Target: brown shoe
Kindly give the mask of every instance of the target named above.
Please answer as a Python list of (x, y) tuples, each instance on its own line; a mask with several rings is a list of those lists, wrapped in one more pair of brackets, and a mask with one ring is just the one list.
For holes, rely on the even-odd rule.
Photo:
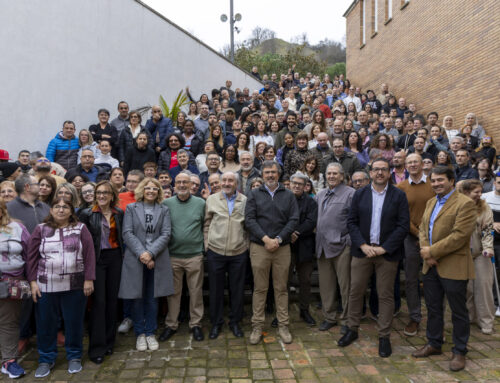
[(429, 344), (427, 344), (420, 349), (412, 353), (412, 357), (418, 358), (427, 357), (433, 355), (438, 355), (442, 354), (442, 353), (441, 349), (434, 348)]
[(412, 320), (411, 320), (404, 329), (404, 334), (409, 337), (417, 335), (419, 327), (419, 323)]
[(453, 371), (459, 371), (465, 368), (465, 355), (457, 354), (454, 353), (450, 362), (450, 370)]

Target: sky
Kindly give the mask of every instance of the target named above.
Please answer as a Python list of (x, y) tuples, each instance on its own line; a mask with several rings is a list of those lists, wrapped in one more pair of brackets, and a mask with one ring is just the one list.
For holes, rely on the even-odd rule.
[[(287, 41), (305, 32), (308, 38), (309, 43), (314, 44), (326, 38), (336, 41), (343, 41), (345, 34), (345, 20), (342, 16), (353, 0), (252, 0), (234, 0), (234, 13), (242, 14), (242, 19), (234, 25), (240, 30), (239, 34), (235, 32), (235, 42), (246, 40), (251, 35), (251, 31), (256, 27), (267, 28), (276, 32), (277, 37)], [(229, 17), (229, 0), (141, 0), (145, 3), (216, 50), (221, 51), (224, 46), (229, 44), (230, 38), (229, 21), (221, 22), (220, 17), (224, 13)]]

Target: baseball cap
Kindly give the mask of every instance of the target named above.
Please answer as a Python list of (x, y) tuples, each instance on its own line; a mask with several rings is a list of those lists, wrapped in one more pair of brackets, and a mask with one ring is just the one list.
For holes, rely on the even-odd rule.
[(8, 151), (1, 149), (0, 150), (0, 160), (8, 160), (6, 161), (12, 160), (9, 158), (9, 154)]

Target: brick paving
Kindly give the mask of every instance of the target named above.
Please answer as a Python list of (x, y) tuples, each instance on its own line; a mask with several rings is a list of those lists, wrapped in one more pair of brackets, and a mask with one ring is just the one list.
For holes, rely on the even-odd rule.
[[(229, 383), (272, 382), (289, 383), (344, 382), (475, 382), (500, 382), (500, 319), (496, 321), (496, 332), (492, 335), (483, 335), (476, 325), (472, 325), (466, 369), (456, 374), (448, 370), (448, 361), (451, 356), (451, 333), (450, 312), (446, 317), (446, 342), (443, 349), (444, 355), (416, 360), (410, 356), (415, 347), (425, 344), (425, 322), (416, 337), (409, 338), (403, 335), (403, 329), (408, 319), (404, 305), (401, 313), (394, 319), (392, 337), (393, 355), (386, 359), (378, 357), (378, 341), (375, 322), (367, 318), (362, 321), (359, 340), (343, 350), (336, 345), (340, 328), (336, 326), (327, 332), (321, 332), (315, 327), (309, 327), (300, 320), (297, 305), (293, 303), (290, 308), (293, 343), (286, 345), (281, 342), (276, 330), (270, 327), (272, 316), (267, 317), (268, 326), (263, 343), (253, 346), (249, 344), (250, 322), (248, 316), (243, 323), (246, 338), (235, 338), (226, 326), (217, 340), (193, 341), (185, 323), (181, 325), (179, 332), (168, 341), (160, 344), (160, 350), (155, 352), (139, 352), (135, 350), (135, 337), (131, 334), (118, 336), (115, 353), (98, 366), (89, 361), (85, 353), (82, 372), (75, 375), (68, 374), (63, 348), (50, 377), (35, 380), (34, 373), (37, 363), (37, 351), (33, 348), (22, 358), (22, 364), (29, 374), (21, 381), (94, 382)], [(311, 313), (319, 323), (322, 318), (320, 310), (311, 307)], [(208, 338), (209, 324), (206, 318), (203, 324), (206, 338)], [(248, 314), (252, 310), (248, 304), (245, 309)], [(0, 381), (7, 381), (7, 377), (1, 376)]]

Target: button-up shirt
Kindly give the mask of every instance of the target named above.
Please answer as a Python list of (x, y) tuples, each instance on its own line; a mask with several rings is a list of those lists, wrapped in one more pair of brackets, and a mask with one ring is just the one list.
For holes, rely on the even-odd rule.
[(414, 180), (413, 179), (411, 175), (408, 178), (409, 184), (415, 184), (426, 183), (427, 177), (426, 175), (422, 173), (422, 175), (420, 179), (416, 181)]
[(434, 223), (440, 211), (453, 192), (456, 190), (452, 189), (448, 194), (442, 197), (439, 197), (439, 195), (436, 195), (437, 202), (436, 203), (431, 215), (429, 223), (429, 242), (431, 246), (432, 244), (432, 232)]
[(279, 183), (277, 186), (274, 191), (271, 191), (265, 183), (264, 186), (270, 195), (271, 195), (272, 199), (274, 199), (274, 196), (279, 187)]
[(230, 196), (223, 192), (222, 193), (225, 198), (226, 199), (229, 212), (229, 216), (231, 216), (234, 208), (235, 200), (237, 195), (237, 191)]
[(372, 195), (372, 213), (370, 229), (370, 240), (371, 244), (380, 244), (380, 235), (381, 223), (382, 211), (388, 187), (388, 183), (382, 192), (377, 192), (371, 185)]

